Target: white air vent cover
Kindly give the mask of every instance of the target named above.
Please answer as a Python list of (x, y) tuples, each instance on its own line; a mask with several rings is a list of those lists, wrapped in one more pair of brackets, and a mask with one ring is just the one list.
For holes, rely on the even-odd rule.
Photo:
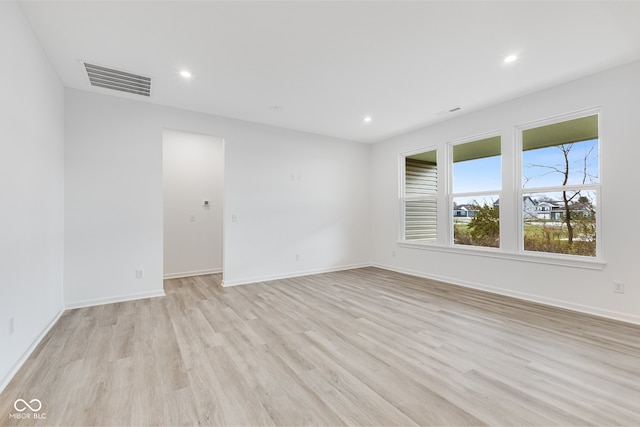
[(90, 82), (92, 86), (115, 90), (150, 97), (151, 77), (143, 76), (104, 67), (86, 63), (84, 63)]

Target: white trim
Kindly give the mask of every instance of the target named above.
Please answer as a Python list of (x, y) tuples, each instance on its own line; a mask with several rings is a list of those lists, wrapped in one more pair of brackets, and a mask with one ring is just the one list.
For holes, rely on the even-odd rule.
[(597, 191), (601, 188), (600, 184), (569, 184), (565, 186), (534, 187), (536, 188), (522, 188), (522, 194), (543, 193), (560, 193), (564, 191), (570, 192), (575, 192), (584, 190), (593, 191)]
[[(603, 256), (602, 239), (600, 235), (602, 231), (602, 211), (601, 207), (602, 175), (601, 149), (602, 145), (602, 133), (601, 124), (602, 106), (591, 107), (520, 124), (514, 125), (514, 141), (515, 145), (514, 160), (514, 172), (516, 195), (516, 200), (521, 203), (524, 194), (535, 193), (570, 191), (577, 191), (583, 189), (596, 192), (596, 255), (600, 260)], [(598, 184), (575, 185), (525, 188), (522, 182), (523, 166), (522, 162), (523, 144), (523, 131), (528, 130), (581, 118), (589, 117), (590, 116), (597, 115), (598, 125)], [(516, 228), (517, 248), (519, 253), (525, 253), (524, 244), (524, 221), (521, 208), (516, 210)]]
[(50, 330), (57, 322), (65, 310), (61, 309), (48, 323), (42, 331), (16, 362), (14, 364), (0, 381), (0, 394), (2, 392), (21, 368), (42, 340), (48, 333)]
[[(503, 138), (501, 129), (493, 130), (454, 140), (448, 141), (446, 145), (446, 161), (445, 168), (447, 172), (446, 177), (446, 191), (447, 205), (446, 209), (447, 215), (447, 234), (445, 242), (450, 245), (454, 245), (455, 227), (455, 219), (453, 215), (454, 198), (464, 198), (490, 196), (497, 196), (498, 200), (502, 198), (503, 167), (502, 166), (503, 157), (502, 152), (502, 142)], [(453, 188), (454, 160), (453, 150), (455, 146), (471, 143), (494, 137), (500, 138), (500, 152), (498, 156), (500, 157), (500, 187), (495, 189), (467, 192), (462, 192), (454, 193)]]
[(282, 274), (249, 278), (231, 281), (225, 280), (222, 281), (222, 286), (227, 287), (252, 284), (257, 283), (276, 280), (319, 274), (341, 271), (360, 268), (371, 267), (371, 263), (359, 263), (361, 264), (356, 264), (312, 270), (303, 271), (290, 274)]
[(469, 192), (459, 193), (449, 193), (450, 199), (459, 198), (468, 198), (476, 196), (478, 197), (489, 196), (500, 196), (502, 192), (502, 190), (490, 190), (486, 191)]
[(370, 266), (409, 275), (465, 287), (491, 293), (515, 298), (526, 301), (543, 304), (549, 306), (569, 310), (576, 312), (613, 320), (620, 321), (632, 324), (640, 325), (640, 316), (624, 314), (591, 306), (577, 304), (566, 301), (553, 299), (539, 296), (532, 294), (488, 286), (473, 282), (460, 280), (444, 276), (426, 274), (418, 271), (394, 267), (375, 263)]
[(173, 273), (164, 274), (163, 279), (172, 279), (179, 278), (196, 276), (214, 274), (222, 273), (222, 268), (218, 268), (214, 269), (200, 270), (193, 271)]
[(71, 309), (88, 307), (108, 304), (131, 301), (142, 299), (158, 297), (164, 297), (165, 295), (164, 289), (159, 291), (152, 291), (133, 294), (88, 300), (65, 303), (65, 309)]
[(466, 255), (480, 256), (527, 262), (555, 265), (570, 267), (599, 270), (603, 270), (606, 265), (606, 261), (598, 258), (593, 258), (570, 255), (554, 254), (542, 252), (535, 252), (527, 251), (523, 253), (506, 252), (499, 249), (486, 247), (457, 245), (445, 246), (436, 244), (412, 243), (405, 241), (399, 241), (397, 246), (414, 249), (429, 250)]

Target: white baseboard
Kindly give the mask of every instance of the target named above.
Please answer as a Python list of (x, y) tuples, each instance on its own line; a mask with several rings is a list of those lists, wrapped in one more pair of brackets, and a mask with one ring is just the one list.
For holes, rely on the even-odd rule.
[(2, 392), (24, 364), (32, 353), (49, 331), (57, 322), (65, 310), (62, 309), (51, 319), (42, 331), (7, 373), (0, 381), (0, 394)]
[(131, 301), (141, 299), (159, 297), (165, 296), (164, 289), (159, 291), (153, 291), (134, 294), (122, 295), (112, 297), (97, 299), (80, 301), (70, 302), (65, 304), (65, 309), (71, 309), (95, 306), (114, 303)]
[(320, 269), (310, 270), (285, 274), (256, 277), (231, 281), (227, 280), (223, 280), (222, 285), (224, 287), (228, 287), (262, 282), (283, 279), (305, 276), (347, 270), (372, 266), (368, 263), (364, 263), (360, 264), (356, 264)]
[(372, 263), (370, 266), (423, 278), (456, 285), (519, 299), (573, 311), (628, 323), (640, 325), (640, 316), (629, 315), (586, 305), (576, 304), (571, 302), (543, 297), (532, 294), (484, 285), (479, 283), (461, 280), (449, 277), (430, 274), (414, 270), (399, 268), (382, 264)]
[(215, 268), (217, 269), (212, 269), (192, 271), (185, 272), (171, 273), (164, 274), (163, 279), (171, 279), (188, 277), (204, 275), (222, 273), (222, 268)]

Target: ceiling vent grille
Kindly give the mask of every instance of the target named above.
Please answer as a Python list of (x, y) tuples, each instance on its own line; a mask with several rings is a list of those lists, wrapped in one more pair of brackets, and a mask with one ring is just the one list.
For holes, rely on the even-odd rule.
[(150, 97), (151, 78), (104, 67), (86, 63), (84, 63), (90, 82), (92, 86), (140, 95)]

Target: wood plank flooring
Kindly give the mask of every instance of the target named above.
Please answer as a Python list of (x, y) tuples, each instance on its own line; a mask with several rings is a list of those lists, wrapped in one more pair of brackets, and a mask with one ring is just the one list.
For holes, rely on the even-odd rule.
[[(640, 425), (640, 327), (372, 268), (368, 268), (227, 288), (219, 287), (219, 274), (165, 281), (166, 297), (66, 311), (0, 397), (0, 425), (241, 425), (245, 426), (358, 425), (544, 426), (565, 425)], [(40, 399), (46, 419), (15, 419), (15, 399)]]

